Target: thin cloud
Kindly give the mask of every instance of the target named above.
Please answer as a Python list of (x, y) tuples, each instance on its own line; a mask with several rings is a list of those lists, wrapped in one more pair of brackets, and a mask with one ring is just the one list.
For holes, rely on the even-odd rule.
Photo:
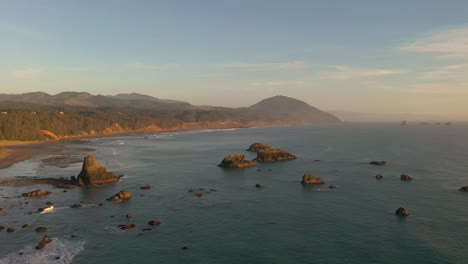
[(457, 80), (467, 80), (468, 82), (468, 64), (458, 64), (454, 65), (451, 65), (438, 68), (432, 71), (423, 72), (421, 77), (422, 79), (431, 80), (452, 80), (450, 81)]
[(145, 70), (158, 70), (162, 68), (159, 66), (154, 65), (146, 64), (140, 62), (136, 62), (136, 63), (131, 64), (131, 68), (132, 67), (136, 69)]
[(400, 47), (401, 50), (409, 52), (426, 53), (432, 53), (439, 54), (446, 58), (463, 59), (468, 59), (468, 25), (448, 30), (435, 32), (422, 37), (410, 43), (404, 45)]
[(292, 70), (305, 68), (306, 64), (304, 61), (293, 61), (289, 62), (269, 63), (250, 64), (248, 63), (236, 63), (232, 64), (222, 65), (222, 67), (227, 68), (231, 68), (244, 70), (251, 71), (258, 71), (279, 70)]
[(26, 68), (28, 69), (19, 70), (15, 71), (12, 73), (14, 77), (19, 78), (29, 78), (37, 76), (42, 73), (43, 70), (39, 68)]
[(404, 72), (400, 70), (390, 69), (361, 69), (353, 68), (345, 66), (334, 66), (335, 70), (331, 71), (323, 71), (319, 73), (319, 77), (327, 79), (344, 80), (362, 78), (378, 77), (382, 76), (398, 74)]
[(305, 85), (304, 84), (304, 81), (268, 81), (264, 82), (256, 82), (250, 83), (250, 86), (261, 87), (267, 87), (292, 86), (296, 86), (296, 87)]

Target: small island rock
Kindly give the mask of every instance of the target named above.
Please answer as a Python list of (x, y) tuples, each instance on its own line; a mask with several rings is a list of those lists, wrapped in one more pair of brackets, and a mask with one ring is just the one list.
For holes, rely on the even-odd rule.
[(255, 166), (257, 162), (245, 160), (245, 156), (241, 154), (236, 154), (238, 155), (230, 155), (225, 157), (218, 166), (218, 167), (229, 168), (241, 168)]
[(326, 182), (320, 178), (317, 178), (312, 175), (313, 174), (306, 174), (308, 173), (304, 174), (301, 183), (304, 184), (323, 184)]

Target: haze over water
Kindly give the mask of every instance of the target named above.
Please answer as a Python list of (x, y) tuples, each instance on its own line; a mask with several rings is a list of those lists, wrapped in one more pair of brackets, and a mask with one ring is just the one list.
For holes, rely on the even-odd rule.
[[(460, 186), (467, 185), (468, 124), (455, 124), (451, 126), (382, 124), (330, 124), (164, 133), (124, 137), (95, 139), (80, 145), (66, 145), (65, 149), (90, 147), (100, 163), (124, 177), (118, 183), (88, 188), (75, 188), (66, 193), (48, 186), (39, 187), (53, 192), (49, 197), (27, 199), (30, 203), (21, 210), (17, 204), (27, 200), (16, 196), (26, 191), (38, 189), (38, 186), (18, 188), (1, 187), (0, 205), (9, 209), (0, 219), (16, 219), (17, 233), (0, 232), (0, 263), (78, 263), (272, 263), (466, 263), (468, 210), (466, 210), (467, 193), (457, 191)], [(260, 164), (255, 167), (236, 170), (225, 170), (216, 166), (225, 155), (242, 154), (254, 159), (254, 154), (244, 151), (254, 142), (262, 142), (297, 155), (297, 160)], [(0, 178), (13, 176), (68, 177), (79, 172), (81, 163), (65, 168), (40, 166), (40, 160), (48, 156), (42, 155), (0, 171)], [(29, 222), (33, 227), (47, 226), (54, 241), (41, 252), (33, 249), (42, 236), (20, 227)], [(130, 201), (115, 204), (104, 200), (122, 189), (130, 190), (134, 195)], [(304, 186), (299, 182), (306, 171), (325, 180), (327, 184), (316, 186)], [(55, 202), (56, 210), (50, 213), (28, 215), (23, 213), (39, 208), (48, 200)], [(136, 229), (124, 232), (117, 229), (118, 225), (127, 223), (126, 213), (132, 214)], [(150, 220), (159, 220), (163, 223), (152, 231), (140, 233)], [(403, 218), (393, 215), (398, 207), (405, 207), (412, 215)], [(367, 163), (373, 160), (387, 160), (389, 165), (376, 167)], [(400, 182), (400, 173), (415, 177), (411, 182)], [(84, 201), (85, 208), (73, 209), (68, 206)], [(149, 190), (139, 190), (146, 183), (154, 187)], [(81, 158), (88, 153), (77, 151), (75, 156)], [(379, 172), (385, 176), (381, 181), (374, 178)], [(265, 184), (263, 189), (254, 188), (256, 183)], [(194, 195), (199, 191), (205, 193), (201, 198)], [(336, 189), (330, 190), (327, 185), (337, 185)], [(189, 250), (180, 250), (185, 245)]]

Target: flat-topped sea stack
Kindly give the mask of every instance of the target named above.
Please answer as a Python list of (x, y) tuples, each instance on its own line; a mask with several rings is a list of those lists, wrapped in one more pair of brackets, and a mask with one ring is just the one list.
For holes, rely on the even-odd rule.
[(323, 184), (326, 182), (320, 178), (315, 177), (311, 174), (306, 173), (305, 175), (304, 173), (301, 183), (304, 184)]
[(247, 151), (256, 152), (261, 151), (259, 150), (271, 149), (271, 147), (265, 144), (261, 143), (255, 143), (251, 145), (247, 150)]
[(81, 186), (87, 185), (91, 185), (107, 183), (114, 182), (118, 181), (118, 177), (112, 172), (108, 172), (106, 168), (98, 163), (95, 157), (91, 155), (89, 155), (84, 158), (82, 169), (80, 173), (77, 178), (77, 184)]
[(236, 154), (234, 155), (230, 155), (225, 157), (218, 166), (218, 167), (229, 168), (241, 168), (255, 166), (257, 162), (245, 160), (245, 156), (241, 154)]
[(253, 160), (260, 162), (269, 162), (285, 160), (297, 159), (297, 157), (293, 155), (282, 149), (266, 149), (262, 150), (257, 151), (257, 157)]

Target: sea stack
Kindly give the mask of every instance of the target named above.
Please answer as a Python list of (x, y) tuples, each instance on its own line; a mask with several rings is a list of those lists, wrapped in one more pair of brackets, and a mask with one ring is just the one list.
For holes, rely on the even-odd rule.
[(304, 173), (301, 183), (304, 184), (323, 184), (326, 182), (320, 178), (315, 177), (311, 174), (306, 173), (305, 175)]
[(257, 152), (261, 150), (270, 149), (271, 149), (271, 147), (265, 144), (261, 143), (255, 143), (251, 145), (246, 151)]
[(98, 184), (114, 182), (118, 181), (118, 177), (112, 172), (108, 172), (106, 168), (98, 163), (95, 157), (91, 155), (89, 155), (84, 158), (82, 169), (76, 180), (77, 180), (77, 184), (81, 186)]
[(229, 168), (241, 168), (255, 166), (257, 162), (245, 160), (245, 156), (241, 154), (237, 154), (235, 155), (230, 155), (225, 157), (218, 166), (218, 167)]
[(297, 159), (297, 157), (289, 153), (283, 149), (263, 149), (265, 150), (260, 150), (257, 152), (257, 156), (254, 161), (263, 162), (269, 162), (285, 160)]

